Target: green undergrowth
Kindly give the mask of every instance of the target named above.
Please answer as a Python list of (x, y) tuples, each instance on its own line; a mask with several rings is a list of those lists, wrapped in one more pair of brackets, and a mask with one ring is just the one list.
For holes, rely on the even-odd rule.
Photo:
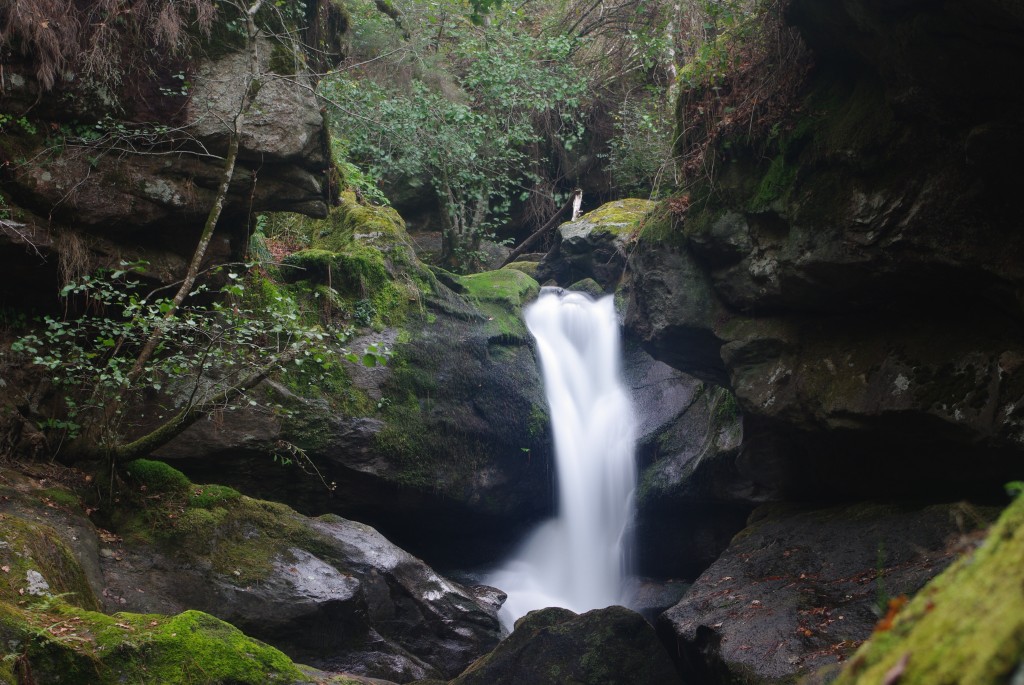
[(957, 683), (961, 685), (993, 685), (1011, 682), (1015, 672), (1019, 678), (1024, 660), (1024, 497), (1018, 497), (992, 527), (982, 547), (962, 558), (923, 588), (897, 617), (889, 630), (878, 630), (857, 652), (834, 685), (864, 685), (897, 681), (902, 685), (933, 685), (937, 683)]
[(353, 193), (343, 193), (339, 204), (326, 220), (303, 222), (309, 247), (287, 256), (280, 269), (283, 279), (294, 284), (305, 284), (305, 296), (319, 299), (323, 307), (333, 308), (354, 325), (379, 330), (402, 323), (410, 311), (421, 308), (422, 296), (434, 287), (434, 280), (429, 271), (417, 261), (400, 215), (389, 207), (368, 206), (359, 203)]
[(187, 611), (175, 616), (122, 613), (107, 615), (74, 607), (57, 598), (23, 609), (0, 602), (0, 635), (5, 656), (0, 663), (0, 681), (12, 683), (60, 683), (100, 685), (158, 683), (162, 685), (209, 684), (257, 685), (308, 681), (301, 671), (280, 651), (247, 636), (227, 623), (199, 611)]
[(182, 474), (163, 462), (137, 459), (125, 467), (124, 485), (121, 495), (124, 505), (117, 507), (111, 517), (111, 527), (126, 539), (139, 544), (151, 544), (192, 561), (202, 559), (209, 562), (214, 571), (240, 586), (246, 586), (260, 581), (271, 573), (275, 559), (289, 559), (291, 548), (301, 548), (315, 555), (328, 554), (330, 549), (328, 541), (308, 525), (304, 518), (285, 505), (247, 497), (226, 486), (193, 484)]

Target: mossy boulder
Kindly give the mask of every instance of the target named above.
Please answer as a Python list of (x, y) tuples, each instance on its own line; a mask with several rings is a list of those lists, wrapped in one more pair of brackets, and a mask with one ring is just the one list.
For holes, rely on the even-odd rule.
[(585, 685), (605, 685), (609, 683), (629, 683), (633, 685), (672, 685), (681, 682), (651, 626), (638, 614), (622, 607), (614, 606), (577, 615), (565, 609), (551, 608), (531, 612), (518, 621), (512, 634), (492, 652), (478, 661), (453, 681), (450, 685), (563, 685), (570, 682)]
[(959, 683), (977, 685), (994, 685), (1019, 682), (1024, 669), (1024, 498), (1018, 497), (991, 528), (983, 544), (965, 555), (921, 590), (902, 608), (894, 607), (892, 613), (849, 660), (838, 677), (830, 681), (837, 685), (857, 685), (882, 682), (896, 673), (894, 680), (906, 685), (925, 685), (933, 683)]
[(504, 268), (520, 270), (535, 280), (537, 280), (537, 275), (539, 262), (535, 261), (514, 261), (504, 267)]
[(434, 277), (416, 259), (402, 219), (392, 208), (361, 205), (353, 193), (346, 191), (325, 221), (310, 224), (310, 247), (287, 255), (279, 269), (285, 282), (304, 284), (308, 290), (295, 293), (308, 303), (311, 297), (320, 300), (318, 309), (334, 307), (337, 314), (359, 326), (370, 326), (378, 330), (400, 324), (411, 309), (421, 307), (424, 294), (434, 287)]
[(462, 287), (468, 300), (475, 305), (487, 318), (486, 327), (491, 337), (497, 340), (502, 340), (525, 342), (528, 337), (522, 315), (522, 309), (530, 300), (535, 299), (539, 292), (539, 286), (535, 279), (525, 272), (517, 269), (505, 268), (492, 271), (458, 277), (458, 282)]
[(765, 505), (753, 512), (748, 527), (736, 535), (728, 549), (696, 581), (681, 601), (658, 618), (658, 630), (687, 682), (791, 683), (801, 676), (850, 657), (858, 645), (870, 636), (877, 621), (885, 614), (890, 599), (915, 593), (954, 560), (963, 544), (995, 516), (994, 510), (964, 504), (918, 506), (865, 503), (821, 509), (792, 505)]
[(22, 609), (0, 602), (0, 635), (7, 650), (0, 675), (7, 671), (8, 682), (33, 682), (110, 685), (128, 682), (157, 682), (169, 685), (192, 683), (236, 683), (240, 685), (291, 684), (311, 681), (283, 652), (246, 636), (227, 623), (199, 611), (187, 611), (175, 616), (121, 612), (107, 615), (70, 606), (59, 601), (49, 606)]
[(466, 589), (447, 580), (367, 526), (330, 515), (310, 520), (284, 505), (248, 498), (222, 485), (194, 485), (165, 465), (141, 460), (130, 464), (122, 500), (131, 504), (113, 511), (110, 525), (119, 537), (111, 537), (101, 549), (104, 577), (103, 603), (106, 609), (173, 614), (189, 609), (206, 611), (314, 666), (400, 681), (431, 676), (452, 677), (497, 642), (499, 629), (493, 608)]
[(641, 229), (656, 203), (639, 199), (624, 199), (608, 203), (572, 221), (563, 224), (558, 228), (554, 245), (538, 266), (536, 273), (537, 280), (544, 283), (551, 281), (563, 287), (587, 278), (593, 279), (608, 293), (614, 291), (622, 275), (627, 255), (627, 246)]
[[(249, 637), (223, 621), (197, 611), (186, 611), (176, 616), (122, 612), (107, 615), (98, 612), (100, 591), (108, 588), (100, 568), (98, 530), (86, 519), (81, 497), (74, 488), (87, 485), (81, 474), (50, 469), (56, 480), (46, 486), (11, 469), (4, 469), (0, 501), (0, 634), (4, 657), (0, 662), (0, 679), (5, 682), (90, 683), (155, 682), (168, 683), (306, 683), (307, 677), (280, 651)], [(138, 481), (149, 497), (160, 498), (184, 493), (190, 484), (182, 475), (160, 464), (140, 464)], [(134, 594), (147, 591), (140, 583)], [(114, 601), (115, 611), (125, 607)], [(101, 599), (110, 606), (106, 593)], [(108, 539), (116, 537), (104, 531)]]
[[(426, 268), (416, 258), (401, 219), (392, 209), (364, 206), (347, 192), (326, 221), (305, 223), (310, 247), (287, 256), (279, 274), (286, 283), (273, 284), (262, 278), (248, 288), (256, 307), (296, 307), (301, 312), (329, 309), (358, 332), (345, 346), (357, 355), (370, 344), (390, 348), (393, 356), (385, 367), (338, 362), (320, 378), (296, 366), (259, 389), (265, 404), (278, 409), (269, 417), (265, 411), (243, 408), (231, 412), (229, 421), (202, 421), (157, 453), (199, 480), (219, 480), (250, 494), (287, 501), (309, 513), (329, 511), (373, 523), (413, 551), (436, 560), (448, 558), (449, 548), (482, 555), (487, 545), (509, 546), (514, 541), (497, 530), (525, 528), (550, 511), (550, 450), (545, 404), (531, 341), (522, 320), (522, 309), (539, 291), (537, 283), (522, 271), (507, 268), (465, 277)], [(311, 475), (310, 463), (336, 488), (333, 492)], [(269, 457), (274, 453), (290, 462), (284, 470)]]

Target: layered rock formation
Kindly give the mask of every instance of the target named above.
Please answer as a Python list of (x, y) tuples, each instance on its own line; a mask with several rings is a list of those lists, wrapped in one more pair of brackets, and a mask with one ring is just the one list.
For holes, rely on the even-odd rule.
[[(654, 210), (631, 253), (627, 327), (658, 360), (734, 393), (742, 416), (742, 443), (719, 463), (731, 501), (740, 506), (775, 500), (804, 502), (802, 513), (759, 513), (659, 624), (685, 675), (700, 682), (786, 682), (849, 654), (886, 610), (861, 599), (854, 567), (892, 584), (909, 593), (948, 563), (942, 535), (961, 535), (939, 508), (921, 510), (922, 503), (967, 498), (1005, 504), (1004, 483), (1021, 477), (1022, 327), (1022, 243), (1008, 189), (1019, 183), (1021, 96), (1003, 85), (1022, 65), (1021, 14), (1004, 4), (904, 3), (892, 7), (864, 1), (833, 6), (795, 0), (788, 14), (814, 52), (814, 66), (791, 112), (762, 138), (719, 140), (717, 175), (690, 188), (690, 196)], [(890, 650), (870, 676), (895, 682), (908, 665)], [(823, 505), (865, 500), (901, 501), (899, 505), (860, 503), (839, 512)], [(823, 536), (819, 544), (793, 538), (808, 523)], [(892, 558), (907, 570), (889, 573)]]
[[(656, 356), (685, 371), (733, 389), (745, 414), (744, 474), (769, 496), (824, 497), (926, 491), (931, 494), (992, 493), (1013, 474), (1022, 436), (1017, 407), (1021, 399), (1021, 239), (1005, 190), (1016, 179), (1020, 137), (1000, 134), (1020, 108), (1019, 95), (999, 88), (987, 65), (1020, 65), (1012, 30), (1021, 20), (1000, 5), (973, 9), (967, 22), (958, 9), (942, 5), (887, 10), (868, 5), (828, 10), (797, 1), (791, 16), (818, 54), (801, 105), (771, 141), (734, 147), (713, 185), (698, 188), (688, 211), (676, 216), (667, 210), (642, 233), (631, 263), (633, 286), (627, 323)], [(963, 50), (953, 64), (925, 59), (939, 50), (939, 35), (990, 45), (989, 52)], [(963, 90), (949, 74), (984, 73)], [(1001, 103), (996, 107), (974, 107), (981, 88)], [(753, 151), (760, 143), (774, 151), (764, 158)], [(973, 456), (970, 470), (958, 467), (967, 453)]]

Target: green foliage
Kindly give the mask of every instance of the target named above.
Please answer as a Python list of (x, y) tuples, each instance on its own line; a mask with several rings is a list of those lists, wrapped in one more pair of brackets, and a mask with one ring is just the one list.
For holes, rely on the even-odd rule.
[(7, 132), (13, 129), (29, 135), (36, 135), (39, 129), (25, 116), (16, 117), (15, 115), (8, 113), (0, 113), (0, 132)]
[(493, 232), (508, 216), (511, 201), (532, 179), (532, 162), (525, 149), (541, 139), (540, 120), (557, 121), (556, 137), (567, 150), (579, 141), (583, 128), (576, 115), (586, 86), (570, 60), (571, 42), (565, 37), (540, 38), (504, 25), (477, 27), (467, 23), (444, 24), (446, 15), (434, 18), (452, 38), (452, 46), (433, 58), (446, 77), (416, 67), (407, 79), (384, 81), (373, 74), (342, 72), (321, 81), (321, 92), (332, 106), (332, 127), (353, 166), (366, 170), (360, 174), (344, 173), (357, 186), (368, 179), (428, 179), (443, 210), (446, 259), (451, 266), (473, 268), (481, 238)]
[[(66, 438), (75, 438), (83, 425), (93, 430), (88, 437), (103, 449), (121, 445), (136, 419), (147, 424), (166, 422), (183, 411), (228, 393), (220, 404), (257, 404), (243, 386), (257, 373), (282, 372), (308, 364), (323, 371), (348, 351), (338, 347), (348, 332), (326, 330), (303, 322), (299, 311), (284, 304), (279, 293), (272, 307), (266, 298), (248, 297), (245, 274), (240, 268), (223, 272), (224, 284), (216, 294), (201, 286), (168, 318), (172, 302), (158, 291), (146, 292), (137, 274), (142, 265), (124, 263), (121, 269), (88, 275), (64, 287), (61, 293), (70, 308), (85, 312), (76, 318), (43, 317), (40, 329), (13, 342), (12, 351), (46, 370), (53, 383), (64, 392), (65, 414), (46, 419), (42, 426)], [(157, 330), (163, 334), (153, 358), (135, 373), (136, 354)], [(199, 295), (218, 297), (212, 304), (199, 304)], [(151, 407), (157, 416), (146, 416), (137, 409), (141, 406)]]
[(663, 184), (666, 190), (673, 189), (676, 181), (672, 156), (673, 125), (667, 101), (658, 93), (650, 93), (641, 99), (625, 101), (614, 118), (615, 134), (609, 139), (608, 170), (614, 185), (623, 195), (630, 196), (644, 195), (657, 196)]

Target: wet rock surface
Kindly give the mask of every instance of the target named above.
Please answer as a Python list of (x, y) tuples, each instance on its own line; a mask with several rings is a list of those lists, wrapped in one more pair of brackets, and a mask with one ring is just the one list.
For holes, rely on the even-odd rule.
[(903, 505), (859, 504), (822, 509), (768, 504), (752, 513), (750, 525), (736, 536), (727, 550), (696, 581), (681, 601), (658, 618), (658, 630), (687, 682), (782, 683), (848, 658), (887, 612), (890, 599), (913, 594), (978, 539), (971, 533), (989, 522), (996, 511), (962, 504), (915, 507)]
[(630, 683), (634, 685), (670, 685), (681, 682), (649, 624), (638, 614), (622, 607), (609, 607), (578, 615), (565, 609), (551, 608), (531, 612), (517, 622), (515, 631), (494, 650), (453, 681), (451, 685), (518, 685), (522, 683), (541, 685), (562, 685), (569, 682), (590, 685), (610, 683)]
[[(218, 533), (223, 545), (250, 545), (270, 558), (253, 557), (250, 562), (262, 570), (244, 566), (249, 553), (240, 556), (235, 568), (217, 561), (218, 545), (208, 548), (200, 542), (192, 553), (175, 545), (173, 552), (154, 546), (116, 542), (101, 549), (104, 575), (103, 604), (108, 611), (176, 613), (189, 608), (204, 610), (281, 649), (298, 661), (329, 670), (347, 672), (401, 682), (431, 676), (452, 677), (497, 643), (499, 630), (494, 608), (461, 586), (445, 579), (367, 526), (333, 516), (311, 521), (275, 504), (268, 520), (242, 516)], [(276, 527), (297, 527), (286, 539), (266, 546)], [(288, 546), (292, 539), (306, 540), (303, 546)]]

